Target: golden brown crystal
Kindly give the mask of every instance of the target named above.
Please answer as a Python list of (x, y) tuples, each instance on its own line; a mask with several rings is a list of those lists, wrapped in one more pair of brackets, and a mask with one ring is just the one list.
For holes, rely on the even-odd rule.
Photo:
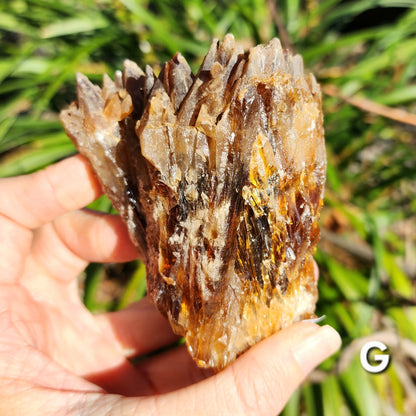
[(149, 67), (144, 74), (132, 61), (126, 61), (123, 74), (117, 72), (114, 83), (105, 75), (102, 89), (92, 84), (82, 75), (78, 75), (78, 101), (60, 115), (68, 134), (92, 165), (106, 192), (128, 226), (131, 237), (146, 265), (148, 293), (161, 311), (167, 315), (175, 332), (184, 336), (190, 353), (200, 366), (222, 368), (253, 344), (296, 321), (313, 316), (317, 294), (311, 254), (319, 238), (318, 218), (322, 202), (326, 164), (320, 90), (313, 76), (305, 77), (301, 58), (283, 51), (278, 40), (274, 38), (267, 46), (259, 45), (245, 54), (228, 34), (221, 43), (214, 41), (195, 77), (180, 53), (167, 63), (157, 78)]

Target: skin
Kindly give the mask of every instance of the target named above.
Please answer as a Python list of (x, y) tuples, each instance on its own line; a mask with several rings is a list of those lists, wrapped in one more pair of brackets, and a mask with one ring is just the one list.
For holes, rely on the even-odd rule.
[(74, 156), (35, 174), (0, 180), (0, 415), (95, 415), (100, 416), (123, 415), (276, 415), (311, 370), (339, 348), (341, 342), (338, 334), (330, 327), (306, 322), (295, 324), (254, 346), (223, 371), (215, 375), (196, 367), (183, 346), (158, 355), (133, 367), (128, 358), (153, 351), (176, 340), (168, 323), (146, 298), (122, 311), (92, 316), (79, 299), (77, 277), (89, 262), (122, 262), (136, 258), (137, 254), (119, 217), (90, 212), (81, 208), (101, 195), (101, 189), (85, 159), (80, 156)]

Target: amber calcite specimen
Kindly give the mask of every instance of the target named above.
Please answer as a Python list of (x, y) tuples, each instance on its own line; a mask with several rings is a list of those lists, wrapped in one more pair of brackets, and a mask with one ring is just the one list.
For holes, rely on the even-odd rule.
[(197, 74), (193, 75), (185, 59), (178, 53), (163, 68), (157, 78), (149, 67), (144, 73), (134, 62), (126, 61), (123, 73), (117, 71), (114, 82), (105, 74), (102, 89), (94, 85), (83, 75), (77, 74), (78, 101), (62, 112), (61, 119), (69, 136), (90, 162), (107, 194), (128, 226), (131, 237), (146, 265), (148, 294), (157, 306), (168, 318), (175, 332), (184, 336), (190, 353), (200, 366), (221, 369), (255, 343), (294, 322), (313, 316), (317, 295), (312, 253), (319, 238), (318, 220), (324, 188), (326, 163), (320, 89), (312, 75), (305, 76), (301, 56), (291, 56), (275, 38), (266, 46), (260, 45), (245, 53), (228, 34), (222, 42), (213, 42)]

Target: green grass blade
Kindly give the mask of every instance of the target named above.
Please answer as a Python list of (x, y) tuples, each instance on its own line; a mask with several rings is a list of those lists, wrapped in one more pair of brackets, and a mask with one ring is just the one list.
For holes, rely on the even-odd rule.
[(144, 264), (139, 260), (136, 269), (132, 277), (129, 281), (127, 286), (117, 306), (117, 309), (122, 309), (126, 307), (132, 303), (141, 299), (145, 296), (146, 292), (146, 270)]
[[(65, 135), (61, 133), (61, 134), (51, 138), (53, 143), (48, 143), (48, 141), (39, 142), (32, 145), (17, 152), (4, 157), (0, 164), (0, 177), (5, 177), (28, 173), (32, 172), (41, 168), (60, 159), (68, 156), (76, 152), (74, 145), (67, 139)], [(58, 142), (56, 142), (56, 138), (59, 138)]]
[(322, 411), (320, 411), (320, 406), (318, 402), (320, 396), (314, 392), (314, 385), (307, 383), (309, 384), (305, 384), (302, 388), (302, 392), (305, 402), (306, 414), (309, 416), (320, 416), (322, 415)]
[(338, 381), (335, 376), (331, 375), (326, 378), (322, 383), (322, 392), (323, 414), (325, 416), (346, 416), (347, 412), (347, 408), (344, 401), (342, 391)]
[(380, 404), (377, 395), (370, 382), (370, 378), (375, 376), (369, 376), (361, 366), (358, 358), (355, 358), (352, 362), (348, 369), (341, 374), (341, 381), (343, 389), (345, 390), (349, 400), (350, 400), (354, 406), (357, 416), (381, 416), (381, 411)]
[(103, 16), (96, 14), (98, 15), (87, 17), (77, 17), (59, 21), (50, 24), (42, 28), (40, 32), (40, 37), (45, 39), (81, 33), (88, 32), (108, 27), (109, 23)]
[(366, 278), (359, 271), (355, 270), (351, 270), (345, 267), (335, 260), (330, 258), (326, 258), (326, 264), (328, 268), (330, 274), (332, 278), (347, 300), (356, 300), (361, 299), (365, 297), (367, 293), (368, 283)]
[(300, 409), (301, 405), (300, 403), (301, 393), (301, 389), (299, 388), (295, 390), (295, 391), (290, 398), (281, 414), (281, 416), (299, 416), (300, 414)]

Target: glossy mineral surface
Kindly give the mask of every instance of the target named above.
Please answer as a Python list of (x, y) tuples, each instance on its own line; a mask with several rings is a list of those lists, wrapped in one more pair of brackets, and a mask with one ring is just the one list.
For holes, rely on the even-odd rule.
[(168, 317), (175, 332), (184, 336), (190, 353), (200, 366), (222, 368), (255, 343), (293, 322), (313, 316), (317, 294), (311, 254), (319, 238), (318, 218), (322, 202), (326, 164), (320, 90), (313, 76), (304, 76), (302, 60), (283, 51), (278, 40), (274, 39), (266, 46), (260, 45), (244, 54), (228, 34), (221, 43), (213, 42), (196, 76), (191, 71), (185, 59), (179, 54), (166, 64), (157, 78), (149, 67), (144, 73), (134, 62), (126, 61), (123, 73), (117, 73), (113, 82), (105, 75), (102, 89), (94, 85), (83, 75), (78, 75), (78, 101), (62, 112), (61, 117), (67, 133), (91, 163), (107, 194), (127, 224), (132, 239), (146, 265), (148, 293), (160, 310)]

